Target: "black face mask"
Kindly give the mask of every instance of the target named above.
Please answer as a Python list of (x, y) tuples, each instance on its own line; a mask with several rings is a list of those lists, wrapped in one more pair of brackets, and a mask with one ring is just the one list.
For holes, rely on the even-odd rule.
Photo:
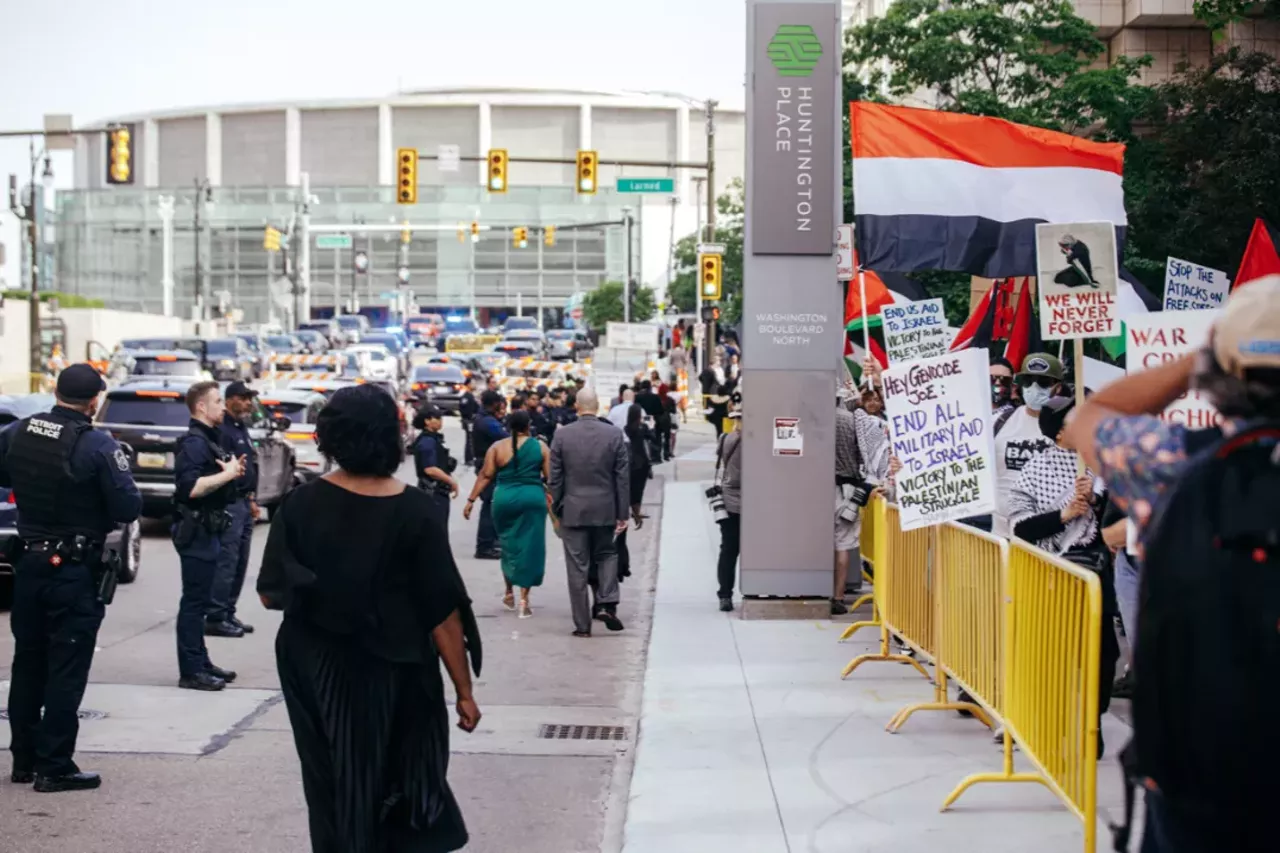
[(991, 394), (993, 407), (1000, 407), (1009, 404), (1012, 399), (1012, 384), (1011, 380), (1005, 383), (998, 382), (993, 379), (991, 385)]

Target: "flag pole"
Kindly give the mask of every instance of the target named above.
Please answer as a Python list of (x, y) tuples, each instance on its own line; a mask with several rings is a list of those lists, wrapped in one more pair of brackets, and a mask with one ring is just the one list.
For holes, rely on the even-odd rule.
[[(1078, 410), (1085, 401), (1084, 352), (1084, 338), (1077, 338), (1073, 341), (1074, 347), (1075, 406)], [(1082, 456), (1077, 452), (1077, 473), (1079, 477), (1085, 473), (1085, 464)]]
[[(858, 281), (860, 293), (865, 358), (873, 357), (869, 339), (869, 322), (867, 314), (867, 304), (865, 280), (865, 273), (859, 264), (858, 275)], [(868, 371), (863, 371), (863, 377), (868, 387), (871, 387), (871, 379)]]

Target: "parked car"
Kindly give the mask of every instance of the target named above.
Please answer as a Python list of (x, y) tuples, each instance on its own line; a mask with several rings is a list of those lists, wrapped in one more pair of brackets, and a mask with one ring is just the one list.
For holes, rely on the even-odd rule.
[(535, 357), (543, 358), (547, 353), (547, 342), (544, 334), (541, 330), (535, 329), (516, 329), (505, 333), (501, 344), (512, 343), (527, 344)]
[(346, 348), (341, 354), (348, 358), (354, 357), (359, 360), (359, 374), (373, 380), (395, 380), (399, 375), (399, 365), (395, 357), (383, 344), (373, 343), (363, 343)]
[(567, 329), (554, 329), (546, 333), (548, 355), (553, 360), (567, 360), (579, 362), (591, 357), (594, 349), (589, 337), (584, 330)]
[(510, 316), (502, 323), (501, 332), (504, 336), (513, 331), (522, 330), (538, 330), (539, 326), (536, 318), (523, 316)]
[(247, 343), (238, 337), (227, 337), (209, 340), (206, 345), (206, 351), (213, 365), (211, 372), (216, 381), (250, 381), (256, 376), (255, 369), (257, 359)]
[(406, 394), (407, 401), (414, 407), (428, 401), (448, 412), (458, 412), (462, 396), (466, 392), (469, 380), (461, 366), (455, 363), (431, 363), (416, 366), (413, 370)]
[(319, 451), (315, 438), (315, 425), (317, 417), (327, 401), (325, 395), (314, 391), (285, 389), (275, 391), (258, 399), (274, 419), (287, 418), (290, 424), (281, 432), (282, 437), (293, 448), (297, 467), (296, 476), (303, 483), (330, 471), (331, 464)]
[(301, 342), (306, 353), (316, 355), (326, 354), (330, 348), (329, 338), (320, 331), (307, 329), (300, 329), (293, 334)]
[(345, 336), (347, 345), (360, 342), (363, 334), (368, 331), (371, 325), (368, 318), (362, 315), (354, 314), (345, 314), (336, 318), (337, 323)]
[[(136, 520), (127, 524), (120, 525), (105, 538), (105, 551), (119, 554), (122, 559), (118, 582), (126, 584), (135, 582), (140, 568), (142, 535), (140, 523)], [(54, 395), (0, 395), (0, 429), (5, 429), (17, 421), (30, 416), (50, 411), (55, 403)], [(0, 487), (0, 588), (11, 582), (13, 567), (5, 561), (3, 555), (8, 552), (8, 544), (17, 534), (17, 507), (12, 489)], [(7, 591), (0, 594), (7, 596)]]
[(187, 377), (193, 380), (208, 379), (209, 377), (198, 357), (189, 351), (181, 350), (158, 351), (141, 350), (129, 353), (126, 363), (128, 371), (125, 381), (135, 381), (139, 378), (164, 377)]
[[(132, 382), (107, 391), (96, 419), (96, 427), (107, 432), (129, 448), (129, 464), (143, 497), (143, 516), (150, 518), (168, 518), (173, 510), (175, 452), (178, 442), (187, 431), (190, 418), (185, 403), (185, 394), (193, 382), (189, 376), (169, 379)], [(257, 498), (259, 505), (272, 512), (294, 484), (295, 453), (281, 436), (281, 423), (275, 422), (259, 401), (251, 414), (250, 431), (260, 472)]]

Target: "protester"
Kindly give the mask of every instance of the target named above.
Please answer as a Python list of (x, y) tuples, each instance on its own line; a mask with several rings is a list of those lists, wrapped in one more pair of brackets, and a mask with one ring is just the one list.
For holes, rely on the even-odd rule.
[(993, 515), (991, 531), (997, 535), (1008, 538), (1012, 535), (1009, 505), (1015, 483), (1028, 462), (1053, 442), (1041, 430), (1039, 420), (1041, 407), (1061, 391), (1063, 378), (1063, 368), (1059, 359), (1047, 353), (1034, 353), (1027, 356), (1015, 380), (1023, 393), (1025, 406), (1011, 409), (995, 416), (993, 423), (995, 458), (996, 509)]
[[(721, 536), (717, 570), (719, 609), (723, 612), (731, 612), (733, 608), (733, 595), (736, 584), (737, 565), (740, 555), (741, 537), (742, 489), (742, 429), (736, 429), (722, 435), (717, 446), (715, 478), (720, 489), (726, 516), (717, 520)], [(730, 417), (740, 417), (740, 396)]]
[[(888, 479), (891, 448), (884, 422), (862, 410), (849, 411), (838, 395), (835, 422), (835, 531), (833, 592), (830, 604), (831, 616), (848, 614), (844, 599), (850, 588), (849, 577), (853, 554), (859, 548), (862, 517), (862, 511), (873, 489)], [(880, 379), (880, 365), (873, 359), (868, 359), (864, 369), (874, 386)], [(856, 591), (861, 586), (861, 574), (859, 570), (851, 587)]]
[(634, 406), (635, 393), (628, 388), (620, 391), (619, 400), (610, 410), (607, 416), (608, 421), (620, 429), (624, 429), (627, 422), (629, 409)]
[[(1205, 349), (1112, 383), (1089, 399), (1067, 427), (1066, 440), (1098, 471), (1139, 532), (1143, 591), (1134, 654), (1133, 741), (1121, 756), (1130, 782), (1146, 791), (1143, 853), (1195, 853), (1212, 850), (1252, 853), (1275, 850), (1275, 768), (1280, 762), (1280, 740), (1275, 737), (1277, 642), (1279, 531), (1280, 475), (1276, 435), (1280, 427), (1280, 275), (1238, 284), (1214, 326)], [(1195, 432), (1159, 416), (1192, 388), (1199, 390), (1224, 418), (1220, 426)], [(1127, 825), (1118, 840), (1127, 840)]]
[(547, 497), (544, 481), (549, 475), (549, 449), (545, 443), (530, 439), (530, 413), (526, 410), (516, 410), (506, 421), (512, 437), (491, 446), (463, 512), (464, 518), (469, 519), (475, 502), (493, 481), (497, 484), (493, 494), (493, 517), (501, 549), (501, 565), (506, 587), (503, 604), (509, 611), (517, 608), (512, 588), (519, 589), (519, 618), (529, 618), (532, 614), (529, 603), (530, 589), (541, 585), (545, 573)]
[(661, 384), (658, 390), (658, 395), (661, 408), (661, 415), (656, 419), (655, 428), (660, 449), (660, 461), (671, 461), (674, 449), (674, 438), (675, 432), (678, 428), (678, 407), (666, 384)]
[[(645, 487), (652, 476), (652, 465), (648, 450), (648, 435), (642, 423), (644, 413), (637, 404), (628, 411), (628, 420), (624, 430), (626, 436), (629, 457), (630, 507), (632, 521), (638, 531), (643, 525), (642, 505)], [(617, 538), (617, 547), (619, 555), (619, 580), (631, 575), (631, 557), (627, 540), (628, 532), (624, 530)]]
[(482, 717), (473, 696), (467, 656), (477, 676), (482, 666), (481, 644), (466, 589), (452, 558), (446, 529), (435, 519), (427, 495), (395, 478), (404, 455), (395, 401), (374, 385), (340, 389), (317, 418), (316, 433), (320, 451), (339, 467), (290, 493), (272, 522), (257, 587), (265, 607), (285, 612), (276, 641), (277, 667), (301, 768), (313, 851), (456, 850), (466, 846), (468, 835), (460, 808), (448, 784), (449, 724), (440, 665), (442, 661), (454, 687), (459, 728), (472, 732)]

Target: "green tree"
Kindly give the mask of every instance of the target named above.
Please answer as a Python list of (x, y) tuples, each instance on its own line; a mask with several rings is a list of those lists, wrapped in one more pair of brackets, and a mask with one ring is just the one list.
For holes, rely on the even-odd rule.
[[(717, 218), (714, 242), (725, 245), (722, 273), (722, 320), (730, 324), (736, 324), (741, 315), (742, 297), (744, 225), (745, 199), (743, 182), (736, 178), (726, 192), (717, 198)], [(683, 312), (695, 311), (697, 294), (697, 269), (696, 246), (702, 241), (699, 234), (690, 234), (680, 239), (675, 246), (675, 276), (669, 289), (669, 301)]]
[(1129, 222), (1127, 259), (1136, 273), (1160, 292), (1166, 256), (1179, 257), (1235, 273), (1255, 216), (1280, 223), (1280, 174), (1274, 166), (1280, 159), (1280, 62), (1268, 55), (1232, 49), (1214, 57), (1208, 66), (1187, 69), (1171, 80), (1152, 89), (1152, 100), (1144, 115), (1149, 131), (1129, 144), (1126, 162), (1125, 185)]
[(1214, 30), (1220, 30), (1233, 21), (1243, 20), (1252, 17), (1272, 19), (1280, 18), (1280, 0), (1264, 0), (1260, 3), (1255, 0), (1196, 0), (1193, 5), (1194, 15)]
[[(583, 316), (589, 327), (603, 332), (608, 322), (620, 322), (624, 320), (623, 299), (623, 283), (611, 281), (586, 294), (583, 304)], [(648, 287), (638, 287), (631, 294), (631, 322), (644, 322), (652, 319), (657, 310), (653, 290)]]

